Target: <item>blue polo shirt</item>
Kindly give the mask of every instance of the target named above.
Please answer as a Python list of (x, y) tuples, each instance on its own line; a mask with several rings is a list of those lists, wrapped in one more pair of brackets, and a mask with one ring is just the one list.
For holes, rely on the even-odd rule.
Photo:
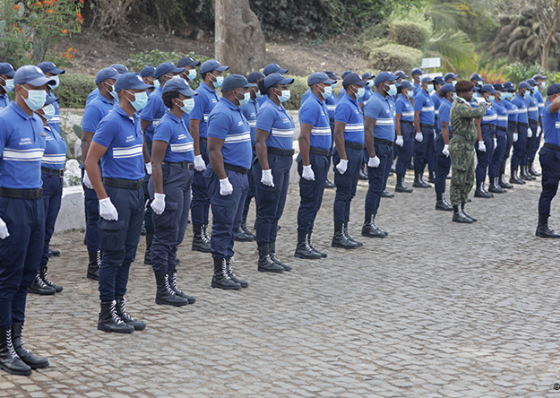
[(545, 143), (548, 143), (560, 146), (560, 112), (554, 113), (550, 113), (550, 104), (548, 104), (543, 112), (542, 120), (543, 124), (544, 136)]
[(485, 114), (482, 118), (481, 124), (484, 125), (493, 125), (495, 126), (497, 122), (497, 111), (492, 107), (488, 107)]
[[(337, 102), (341, 102), (340, 101), (346, 94), (345, 88), (341, 87), (337, 95)], [(310, 93), (310, 90), (309, 91)], [(303, 102), (302, 103), (303, 105)]]
[(545, 107), (545, 104), (544, 99), (540, 90), (538, 90), (537, 93), (534, 94), (534, 96), (538, 103), (538, 109), (539, 109), (538, 113), (539, 117), (542, 117)]
[(228, 164), (240, 167), (247, 169), (251, 169), (252, 157), (252, 150), (249, 124), (240, 109), (227, 99), (223, 97), (210, 113), (208, 120), (208, 136), (224, 140), (222, 149), (223, 161)]
[(421, 85), (414, 81), (412, 82), (413, 88), (413, 99), (416, 99), (417, 95), (422, 91), (422, 92), (424, 91), (421, 86)]
[(452, 132), (450, 117), (450, 112), (453, 104), (447, 99), (442, 99), (440, 103), (439, 112), (439, 116), (437, 121), (439, 129), (442, 130), (442, 123), (445, 122), (449, 123), (448, 128), (450, 135)]
[(199, 138), (207, 138), (207, 123), (210, 114), (220, 100), (216, 92), (209, 87), (203, 82), (201, 82), (197, 90), (198, 96), (196, 96), (194, 109), (190, 112), (190, 119), (200, 121), (199, 130)]
[[(57, 101), (56, 101), (51, 104), (53, 105), (55, 110), (55, 114), (53, 118), (52, 119), (48, 121), (48, 125), (52, 128), (58, 133), (60, 133), (60, 111), (59, 106)], [(56, 98), (54, 94), (53, 94), (51, 90), (47, 95), (47, 98)]]
[(508, 122), (510, 122), (517, 123), (518, 115), (518, 108), (508, 99), (504, 99), (506, 100), (502, 100), (502, 102), (503, 106), (507, 109), (508, 113)]
[(527, 105), (526, 104), (525, 100), (518, 94), (517, 94), (513, 97), (512, 101), (513, 105), (514, 105), (518, 108), (517, 115), (517, 122), (520, 123), (528, 123)]
[(256, 128), (269, 132), (269, 135), (266, 142), (267, 146), (282, 149), (293, 149), (294, 121), (282, 105), (278, 106), (269, 98), (268, 98), (260, 108), (257, 117), (256, 124)]
[(324, 101), (322, 103), (315, 94), (311, 93), (309, 97), (299, 111), (300, 127), (302, 123), (310, 124), (313, 128), (310, 135), (310, 146), (315, 148), (324, 149), (331, 149), (332, 145), (332, 141), (329, 116), (327, 106)]
[(333, 93), (330, 97), (324, 100), (324, 101), (327, 106), (328, 113), (329, 117), (329, 119), (334, 119), (335, 117), (335, 112), (337, 104), (337, 100)]
[(111, 112), (114, 108), (114, 104), (108, 100), (104, 97), (98, 94), (96, 98), (91, 101), (86, 107), (84, 111), (82, 122), (82, 131), (86, 131), (88, 132), (95, 133), (99, 124), (101, 120)]
[(364, 107), (365, 106), (371, 98), (373, 94), (373, 92), (368, 86), (364, 86), (365, 90), (364, 91), (364, 96), (362, 96), (359, 100), (358, 98), (358, 103), (362, 103)]
[(50, 169), (59, 170), (65, 169), (64, 168), (66, 160), (67, 145), (58, 132), (48, 126), (43, 128), (46, 135), (46, 146), (42, 158), (41, 167)]
[(397, 114), (401, 114), (401, 121), (414, 122), (414, 110), (411, 104), (409, 99), (404, 97), (402, 94), (399, 94), (397, 98), (395, 106)]
[(492, 108), (496, 111), (497, 115), (496, 123), (497, 127), (507, 128), (508, 122), (508, 110), (503, 103), (496, 100), (492, 103)]
[[(303, 105), (308, 98), (311, 93), (311, 89), (309, 88), (302, 96), (300, 103), (300, 108)], [(340, 91), (338, 95), (340, 96)], [(341, 91), (343, 90), (342, 88)], [(337, 100), (338, 102), (338, 97)], [(333, 94), (334, 96), (334, 93)]]
[(354, 100), (348, 95), (347, 95), (338, 103), (335, 115), (335, 121), (345, 123), (344, 136), (345, 141), (361, 144), (364, 144), (364, 123), (363, 114), (359, 106), (358, 101)]
[(36, 189), (42, 187), (41, 168), (41, 162), (46, 143), (43, 125), (39, 116), (33, 113), (30, 117), (13, 101), (5, 108), (0, 111), (0, 187), (16, 189)]
[(538, 121), (539, 114), (538, 107), (538, 102), (534, 95), (529, 95), (529, 97), (524, 99), (527, 106), (527, 111), (528, 119), (534, 121)]
[(141, 112), (140, 117), (141, 119), (151, 123), (144, 132), (146, 140), (149, 144), (153, 139), (154, 131), (161, 119), (168, 109), (163, 103), (162, 94), (162, 87), (158, 87), (154, 92), (150, 94), (148, 98), (148, 102), (146, 106)]
[(437, 118), (439, 113), (439, 109), (441, 101), (441, 99), (439, 95), (435, 89), (434, 92), (431, 96), (430, 96), (434, 105), (434, 114), (437, 120)]
[(184, 121), (169, 112), (166, 112), (155, 129), (153, 136), (153, 140), (163, 141), (168, 144), (165, 156), (163, 161), (170, 162), (181, 162), (183, 161), (194, 162), (194, 153), (193, 140)]
[(140, 120), (135, 113), (132, 118), (119, 107), (116, 107), (113, 112), (106, 116), (100, 123), (92, 140), (108, 149), (101, 159), (102, 171), (103, 177), (131, 180), (141, 180), (145, 175), (143, 153), (143, 136), (140, 124)]
[(391, 141), (394, 141), (395, 133), (393, 109), (392, 99), (387, 95), (385, 98), (376, 91), (364, 107), (364, 114), (366, 117), (370, 117), (376, 120), (376, 123), (374, 129), (374, 138), (383, 139)]
[(414, 110), (420, 112), (420, 123), (430, 125), (434, 125), (435, 121), (435, 107), (431, 97), (422, 88), (414, 98)]
[(96, 97), (99, 93), (99, 88), (96, 88), (91, 92), (90, 93), (86, 99), (85, 107), (86, 106), (92, 101), (92, 100), (96, 98)]
[(0, 110), (8, 106), (10, 103), (11, 102), (8, 96), (8, 94), (2, 95), (0, 93)]
[(248, 123), (250, 127), (251, 135), (251, 141), (252, 145), (256, 145), (256, 134), (257, 116), (260, 106), (256, 100), (250, 99), (247, 104), (240, 107), (240, 108)]

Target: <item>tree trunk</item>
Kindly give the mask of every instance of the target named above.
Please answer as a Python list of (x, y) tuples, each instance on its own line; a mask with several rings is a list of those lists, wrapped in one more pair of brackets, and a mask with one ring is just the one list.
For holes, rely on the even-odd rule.
[(551, 35), (549, 35), (550, 37), (547, 36), (546, 40), (543, 46), (542, 53), (542, 63), (541, 61), (542, 67), (546, 70), (548, 70), (549, 64), (549, 56), (551, 44)]
[(258, 19), (250, 8), (248, 0), (214, 0), (215, 22), (215, 57), (221, 64), (230, 66), (230, 73), (246, 74), (257, 69), (264, 67), (266, 50), (264, 36)]

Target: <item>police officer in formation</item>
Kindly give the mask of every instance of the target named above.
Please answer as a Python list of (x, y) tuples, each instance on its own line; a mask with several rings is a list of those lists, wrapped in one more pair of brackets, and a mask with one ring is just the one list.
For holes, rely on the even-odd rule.
[(496, 90), (495, 98), (492, 104), (492, 108), (496, 113), (496, 122), (494, 144), (494, 149), (488, 171), (490, 183), (488, 190), (491, 193), (506, 193), (507, 191), (499, 185), (500, 173), (500, 167), (504, 157), (507, 145), (507, 136), (509, 111), (503, 102), (508, 98), (508, 93), (502, 84), (498, 83), (493, 85), (494, 90)]
[[(487, 172), (494, 152), (496, 131), (497, 113), (493, 107), (487, 107), (485, 113), (482, 118), (478, 118), (475, 122), (477, 127), (478, 135), (478, 141), (476, 145), (476, 153), (478, 161), (476, 168), (476, 184), (475, 197), (490, 198), (494, 196), (486, 190), (485, 183)], [(486, 84), (481, 87), (479, 92), (480, 98), (488, 103), (492, 103), (495, 99), (495, 95), (498, 94), (491, 84)]]
[(536, 96), (537, 93), (540, 94), (537, 82), (533, 79), (528, 79), (526, 82), (530, 85), (531, 89), (529, 96), (525, 100), (527, 107), (527, 111), (529, 124), (530, 134), (528, 129), (528, 136), (526, 154), (527, 160), (525, 170), (525, 174), (532, 180), (536, 179), (530, 171), (533, 165), (533, 163), (537, 150), (536, 145), (540, 144), (540, 135), (542, 130), (540, 124), (540, 117), (539, 102)]
[(540, 146), (542, 136), (543, 128), (542, 121), (542, 117), (545, 108), (545, 104), (542, 92), (546, 87), (546, 82), (544, 81), (548, 78), (539, 74), (535, 74), (532, 78), (536, 83), (536, 90), (533, 94), (538, 103), (539, 126), (537, 129), (535, 142), (534, 142), (529, 155), (528, 173), (533, 176), (537, 177), (541, 176), (541, 173), (537, 172), (534, 167), (534, 161), (536, 153)]
[(10, 102), (8, 95), (14, 88), (14, 79), (15, 71), (10, 63), (0, 63), (0, 110), (7, 107)]
[(502, 85), (506, 91), (505, 96), (502, 102), (504, 106), (508, 111), (508, 122), (506, 136), (506, 143), (504, 155), (500, 165), (500, 169), (499, 186), (504, 189), (513, 189), (514, 186), (507, 182), (505, 175), (505, 170), (507, 162), (510, 156), (513, 145), (518, 139), (517, 127), (518, 113), (518, 108), (511, 101), (511, 100), (515, 94), (515, 88), (512, 82), (507, 82)]
[[(429, 77), (424, 77), (421, 81), (421, 88), (417, 90), (414, 99), (414, 126), (416, 130), (414, 149), (414, 156), (415, 178), (413, 186), (420, 188), (429, 188), (432, 186), (427, 183), (423, 179), (424, 170), (428, 164), (433, 152), (433, 146), (435, 131), (435, 107), (431, 96), (434, 90), (433, 78)], [(430, 173), (430, 166), (428, 168)]]
[(524, 100), (529, 97), (531, 93), (531, 86), (526, 82), (521, 82), (518, 86), (517, 93), (512, 100), (512, 104), (517, 107), (517, 135), (514, 134), (513, 143), (513, 152), (511, 158), (511, 172), (510, 183), (520, 185), (525, 184), (525, 180), (532, 180), (526, 173), (527, 157), (527, 144), (529, 136), (533, 136), (530, 128), (527, 109), (527, 102)]
[(405, 176), (408, 164), (413, 155), (415, 131), (414, 124), (414, 110), (410, 98), (413, 94), (413, 84), (406, 80), (402, 80), (398, 88), (398, 95), (395, 105), (396, 113), (395, 120), (396, 140), (395, 142), (397, 155), (396, 170), (396, 185), (395, 192), (412, 193), (413, 189), (408, 187), (405, 182)]

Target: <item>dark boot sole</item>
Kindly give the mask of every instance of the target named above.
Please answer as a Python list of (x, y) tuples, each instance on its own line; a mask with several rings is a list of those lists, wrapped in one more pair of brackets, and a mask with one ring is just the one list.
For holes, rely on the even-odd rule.
[(454, 222), (466, 224), (471, 224), (474, 222), (469, 219), (470, 220), (460, 219), (453, 219), (452, 221)]
[(331, 247), (336, 248), (340, 248), (349, 250), (354, 249), (355, 249), (359, 246), (358, 245), (354, 245), (350, 246), (340, 245), (332, 242)]
[(166, 305), (178, 307), (179, 307), (191, 304), (190, 303), (188, 300), (185, 302), (169, 302), (164, 300), (160, 300), (156, 299), (155, 302), (156, 304), (161, 305)]
[(29, 294), (34, 294), (44, 296), (48, 296), (53, 295), (57, 292), (54, 290), (47, 292), (42, 292), (34, 290), (31, 289), (31, 287), (28, 291)]
[(395, 192), (406, 193), (412, 193), (413, 191), (412, 189), (408, 190), (400, 189), (395, 189)]
[(197, 251), (207, 253), (211, 253), (211, 249), (207, 249), (199, 247), (192, 246), (192, 251)]
[(323, 257), (321, 255), (317, 254), (317, 256), (307, 256), (296, 253), (295, 252), (294, 257), (295, 257), (303, 259), (315, 260), (316, 259), (322, 259)]
[(241, 290), (242, 288), (239, 284), (239, 287), (233, 286), (229, 287), (231, 286), (225, 287), (227, 286), (221, 286), (213, 282), (211, 284), (212, 289), (213, 288), (218, 288), (224, 290)]
[(452, 207), (450, 208), (435, 207), (435, 210), (440, 211), (453, 211), (453, 208)]
[(560, 238), (560, 235), (558, 236), (551, 235), (541, 234), (537, 232), (536, 231), (535, 236), (543, 238), (556, 239)]
[(28, 376), (32, 374), (32, 370), (26, 371), (15, 371), (8, 368), (2, 365), (0, 365), (0, 369), (3, 370), (12, 375), (23, 376)]
[(284, 268), (278, 270), (272, 269), (262, 268), (258, 268), (258, 271), (261, 272), (273, 273), (277, 273), (279, 274), (284, 272)]
[(88, 279), (99, 281), (97, 280), (99, 279), (98, 276), (90, 275), (88, 273), (87, 278)]
[(235, 241), (242, 242), (252, 242), (254, 239), (251, 237), (241, 237), (238, 235), (235, 239)]
[(101, 327), (98, 325), (97, 329), (104, 332), (111, 333), (127, 334), (131, 334), (134, 332), (134, 328), (130, 329), (113, 329)]
[(31, 364), (27, 362), (23, 361), (33, 370), (45, 368), (50, 366), (49, 362), (47, 361), (43, 362), (45, 363), (35, 364)]

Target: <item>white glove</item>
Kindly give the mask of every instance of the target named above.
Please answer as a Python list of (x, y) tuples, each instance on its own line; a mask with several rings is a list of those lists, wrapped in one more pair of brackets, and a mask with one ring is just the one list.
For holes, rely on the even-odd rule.
[(195, 155), (194, 162), (195, 170), (199, 171), (200, 172), (205, 170), (206, 169), (206, 165), (202, 157), (202, 155), (197, 155), (196, 157)]
[(419, 142), (422, 142), (423, 140), (423, 136), (421, 132), (417, 132), (415, 136), (415, 140)]
[(166, 195), (164, 194), (155, 193), (154, 196), (154, 200), (152, 201), (150, 206), (157, 215), (161, 215), (164, 212), (165, 208), (165, 199)]
[(449, 145), (444, 145), (444, 147), (442, 151), (442, 155), (443, 153), (447, 158), (449, 155)]
[(109, 221), (117, 221), (118, 219), (118, 214), (117, 210), (113, 204), (112, 203), (109, 197), (99, 200), (99, 216)]
[(517, 142), (518, 140), (518, 133), (513, 133), (513, 142)]
[(395, 142), (396, 145), (402, 147), (404, 144), (404, 140), (402, 136), (403, 135), (398, 135)]
[(305, 180), (313, 181), (315, 180), (315, 176), (312, 168), (311, 165), (306, 166), (304, 165), (303, 167), (302, 178), (307, 179)]
[(82, 181), (85, 186), (90, 189), (94, 189), (92, 184), (87, 173), (87, 171), (84, 171), (84, 175)]
[(485, 141), (478, 141), (478, 150), (482, 152), (486, 152), (486, 148), (484, 142)]
[(530, 129), (532, 128), (528, 128), (527, 131), (527, 138), (532, 138), (533, 134), (532, 130)]
[(149, 163), (145, 163), (145, 165), (146, 171), (148, 175), (152, 175), (152, 165), (150, 161)]
[(261, 183), (267, 186), (274, 187), (273, 178), (273, 176), (270, 169), (266, 170), (262, 170), (262, 174)]
[(536, 136), (539, 137), (540, 137), (540, 136), (542, 132), (542, 130), (540, 126), (538, 126), (537, 129)]
[(339, 172), (341, 175), (345, 173), (347, 169), (348, 164), (348, 160), (344, 159), (340, 159), (340, 161), (337, 165), (336, 167)]
[(220, 179), (220, 195), (224, 196), (231, 195), (233, 192), (233, 187), (229, 181), (228, 177), (224, 178), (226, 179)]
[(498, 146), (498, 142), (496, 137), (494, 138), (493, 139), (494, 148), (495, 150)]
[(2, 218), (0, 218), (0, 239), (5, 239), (10, 236), (6, 223), (4, 222)]
[(380, 159), (376, 156), (374, 157), (370, 157), (368, 163), (368, 167), (373, 168), (377, 168), (380, 164)]

